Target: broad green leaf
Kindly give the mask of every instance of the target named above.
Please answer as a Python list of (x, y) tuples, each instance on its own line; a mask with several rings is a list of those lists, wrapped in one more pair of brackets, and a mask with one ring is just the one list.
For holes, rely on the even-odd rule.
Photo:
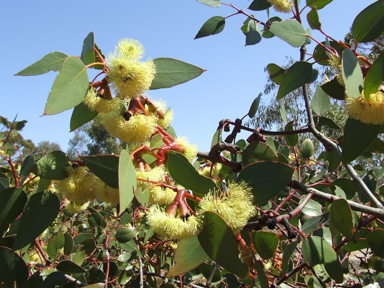
[(280, 114), (282, 118), (282, 119), (284, 122), (288, 122), (286, 114), (285, 103), (286, 102), (282, 99), (279, 100), (279, 106)]
[(260, 11), (265, 10), (271, 7), (273, 5), (267, 0), (253, 0), (253, 1), (248, 8), (249, 9), (255, 11)]
[(317, 7), (313, 7), (309, 13), (307, 15), (307, 20), (311, 28), (311, 29), (316, 30), (321, 30), (321, 23), (319, 19), (319, 16), (317, 11)]
[(52, 52), (43, 57), (42, 59), (38, 61), (19, 72), (14, 75), (17, 76), (31, 76), (44, 74), (50, 71), (58, 71), (60, 70), (65, 59), (69, 57), (67, 54), (60, 52)]
[(374, 254), (374, 255), (384, 258), (384, 230), (382, 229), (376, 229), (369, 233), (367, 237), (368, 238), (366, 238), (369, 244), (369, 246)]
[[(92, 64), (90, 63), (100, 62), (100, 61), (97, 57), (96, 53), (94, 49), (95, 48), (101, 53), (100, 49), (98, 49), (94, 41), (94, 32), (90, 32), (84, 40), (81, 55), (81, 59), (85, 65)], [(91, 68), (99, 69), (103, 69), (104, 65), (93, 65), (95, 66), (91, 66)]]
[[(341, 129), (341, 127), (337, 126), (339, 125), (335, 123), (334, 120), (331, 119), (326, 117), (320, 116), (322, 117), (317, 117), (316, 116), (315, 124), (316, 122), (316, 127), (319, 131), (325, 126), (330, 129), (342, 130)], [(317, 120), (318, 118), (318, 121), (316, 121)]]
[(260, 42), (262, 38), (261, 30), (258, 24), (255, 20), (250, 20), (248, 24), (248, 26), (246, 36), (246, 46), (249, 45), (254, 45)]
[(306, 220), (301, 229), (302, 233), (306, 235), (311, 233), (319, 228), (320, 225), (326, 221), (327, 221), (329, 213), (325, 213), (325, 214), (320, 215), (307, 220)]
[[(302, 210), (302, 213), (308, 216), (314, 217), (312, 216), (317, 216), (321, 215), (321, 213), (322, 205), (314, 200), (311, 199)], [(304, 198), (299, 202), (301, 203), (305, 198)]]
[[(294, 147), (298, 142), (298, 134), (293, 134), (291, 135), (285, 135), (284, 137), (288, 145)], [(284, 131), (294, 131), (293, 125), (293, 121), (292, 121), (286, 124)]]
[[(265, 38), (271, 38), (275, 36), (266, 26), (263, 31), (262, 37), (263, 36)], [(270, 18), (266, 21), (266, 24), (270, 25), (274, 22), (279, 22), (284, 21), (279, 17), (275, 16)]]
[(335, 150), (330, 150), (332, 151), (325, 151), (320, 154), (319, 159), (323, 159), (328, 162), (329, 165), (328, 166), (329, 171), (334, 171), (340, 164), (340, 158), (338, 154)]
[[(150, 149), (159, 148), (163, 146), (163, 143), (162, 136), (158, 134), (154, 136), (153, 136), (150, 143)], [(157, 159), (157, 158), (153, 156), (149, 153), (147, 154), (143, 154), (142, 159), (148, 164), (150, 164), (156, 161)]]
[(147, 183), (147, 187), (144, 189), (143, 190), (140, 186), (134, 193), (135, 199), (144, 207), (146, 207), (148, 205), (150, 196), (149, 190), (149, 186)]
[(256, 261), (255, 263), (255, 267), (257, 272), (257, 279), (259, 282), (261, 288), (270, 288), (268, 280), (266, 276), (263, 268), (259, 262), (260, 261)]
[(174, 260), (176, 263), (176, 265), (170, 269), (166, 276), (167, 277), (174, 277), (185, 273), (193, 269), (198, 266), (202, 263), (209, 259), (209, 256), (206, 254), (201, 246), (197, 236), (195, 236), (190, 238), (181, 240), (178, 244), (177, 251), (176, 249)]
[(286, 185), (288, 184), (292, 177), (294, 169), (288, 165), (282, 163), (276, 162), (256, 162), (258, 163), (251, 164), (247, 166), (239, 173), (238, 182), (245, 181), (249, 186), (253, 188), (252, 192), (254, 195), (254, 204), (257, 205), (262, 204), (267, 201), (271, 199), (281, 192)]
[(69, 159), (65, 153), (61, 151), (54, 151), (42, 158), (36, 163), (32, 169), (33, 173), (43, 178), (54, 180), (60, 180), (64, 179), (68, 177), (66, 173), (65, 169), (71, 166)]
[(30, 168), (31, 170), (35, 163), (35, 159), (33, 155), (28, 155), (24, 160), (20, 169), (20, 173), (19, 171), (20, 176), (24, 176), (24, 177), (29, 175), (30, 173)]
[(330, 213), (332, 220), (333, 225), (339, 230), (339, 232), (351, 241), (355, 241), (354, 228), (353, 222), (352, 219), (352, 212), (347, 200), (343, 199), (340, 199), (332, 201), (331, 211)]
[(26, 282), (28, 278), (28, 268), (26, 264), (22, 258), (10, 249), (6, 247), (0, 247), (0, 278), (5, 285), (5, 287), (22, 287)]
[(120, 228), (116, 229), (115, 234), (116, 232), (116, 240), (121, 243), (125, 243), (133, 239), (142, 229), (135, 227), (129, 227), (127, 228)]
[(329, 111), (330, 107), (331, 107), (331, 103), (329, 98), (322, 88), (321, 88), (319, 84), (316, 89), (316, 91), (312, 99), (311, 106), (312, 110), (317, 114), (321, 115), (324, 114)]
[(323, 91), (329, 96), (337, 100), (344, 100), (345, 98), (345, 86), (341, 85), (337, 79), (336, 76), (334, 79), (320, 86)]
[(27, 197), (25, 193), (19, 188), (12, 187), (4, 190), (0, 192), (0, 234), (1, 234), (8, 229), (8, 225), (13, 222), (16, 218), (18, 216), (22, 213), (24, 206), (27, 201)]
[(40, 288), (50, 288), (59, 286), (60, 287), (64, 287), (69, 282), (63, 273), (59, 272), (52, 272), (46, 277), (42, 284)]
[(297, 21), (292, 19), (291, 19), (280, 22), (273, 22), (271, 26), (270, 31), (274, 34), (294, 47), (300, 47), (305, 43), (306, 39), (306, 32), (302, 25)]
[(273, 63), (269, 63), (266, 68), (269, 74), (271, 80), (277, 84), (279, 84), (280, 85), (283, 78), (286, 72), (286, 70), (277, 65)]
[(168, 157), (168, 169), (171, 177), (178, 183), (186, 188), (198, 193), (205, 194), (216, 187), (215, 183), (209, 178), (203, 176), (199, 174), (185, 156), (179, 153), (171, 151)]
[(63, 253), (68, 256), (69, 255), (72, 253), (72, 249), (73, 249), (74, 242), (70, 234), (66, 233), (68, 234), (64, 234), (64, 238), (65, 240), (64, 245), (64, 249)]
[(60, 209), (60, 202), (56, 194), (43, 192), (39, 192), (32, 195), (27, 203), (22, 215), (21, 220), (20, 226), (16, 238), (16, 240), (13, 246), (13, 250), (17, 250), (24, 247), (38, 237), (46, 228), (50, 226), (55, 219)]
[(297, 242), (293, 242), (291, 243), (285, 247), (283, 255), (282, 264), (281, 268), (283, 273), (286, 274), (289, 272), (289, 262), (291, 257), (296, 250)]
[(248, 267), (239, 259), (239, 251), (236, 242), (236, 237), (224, 220), (217, 214), (213, 212), (207, 211), (203, 213), (204, 228), (198, 236), (200, 244), (207, 255), (220, 266), (242, 278), (248, 274)]
[(58, 255), (60, 249), (64, 247), (65, 243), (65, 238), (64, 236), (60, 231), (57, 236), (50, 239), (50, 242), (48, 243), (47, 250), (48, 255), (53, 259), (56, 259)]
[(216, 131), (212, 138), (211, 144), (211, 148), (216, 144), (221, 141), (222, 141), (222, 133), (220, 129)]
[(319, 73), (317, 69), (312, 69), (312, 73), (311, 77), (307, 83), (307, 84), (311, 84), (316, 81), (317, 77), (318, 77)]
[(10, 183), (9, 184), (9, 179), (7, 178), (2, 178), (1, 176), (0, 181), (0, 191), (2, 191), (8, 188)]
[(346, 48), (345, 47), (340, 45), (338, 42), (332, 41), (329, 42), (329, 46), (327, 46), (327, 45), (326, 41), (320, 43), (323, 45), (318, 44), (315, 48), (313, 54), (314, 59), (316, 60), (318, 64), (328, 66), (329, 64), (328, 60), (329, 58), (329, 52), (322, 46), (330, 47), (331, 47), (337, 51), (338, 55), (342, 55), (342, 51)]
[(42, 284), (43, 280), (42, 276), (41, 276), (39, 271), (37, 271), (31, 276), (23, 286), (23, 288), (31, 288), (40, 287)]
[(211, 7), (219, 7), (221, 4), (220, 0), (196, 0), (199, 1), (201, 3)]
[(155, 77), (152, 82), (150, 89), (155, 90), (153, 89), (168, 88), (180, 84), (184, 83), (197, 77), (201, 75), (205, 71), (199, 67), (193, 65), (179, 60), (170, 58), (157, 58), (153, 60), (156, 66), (156, 73)]
[(66, 274), (82, 273), (86, 272), (86, 270), (75, 263), (71, 261), (67, 260), (63, 260), (56, 266), (58, 270)]
[(214, 265), (205, 263), (203, 263), (197, 267), (198, 271), (207, 279), (211, 279), (210, 278), (214, 268), (215, 269), (215, 271), (212, 276), (212, 281), (210, 281), (214, 283), (220, 281), (221, 281), (221, 273), (220, 269), (216, 269), (214, 267)]
[(126, 150), (122, 150), (120, 155), (120, 159), (118, 165), (119, 188), (120, 196), (120, 210), (119, 214), (122, 214), (127, 207), (129, 206), (132, 201), (134, 196), (134, 192), (137, 188), (136, 170), (132, 161), (130, 155)]
[(346, 178), (338, 178), (332, 182), (330, 187), (332, 191), (333, 191), (336, 186), (340, 187), (346, 194), (347, 199), (351, 199), (355, 196), (358, 189), (358, 188), (357, 184), (350, 179)]
[(374, 40), (381, 35), (384, 30), (384, 6), (381, 1), (376, 1), (367, 7), (357, 15), (352, 25), (352, 33), (355, 39), (356, 39), (356, 43), (365, 42), (369, 42)]
[(341, 160), (345, 164), (349, 163), (358, 157), (361, 153), (365, 151), (375, 139), (379, 133), (381, 125), (374, 125), (366, 124), (352, 118), (348, 118), (346, 123), (344, 132), (343, 149)]
[(212, 17), (206, 21), (198, 32), (194, 39), (196, 39), (208, 36), (217, 34), (223, 31), (223, 30), (225, 26), (225, 18), (221, 16), (215, 16), (213, 17)]
[(378, 90), (380, 86), (384, 81), (384, 54), (383, 51), (375, 61), (369, 70), (364, 82), (364, 90), (365, 98), (366, 98), (369, 103), (370, 101), (370, 95), (376, 93)]
[(279, 238), (277, 234), (272, 232), (260, 230), (255, 233), (254, 234), (253, 239), (254, 247), (256, 251), (264, 260), (272, 258), (275, 254), (279, 242)]
[(363, 79), (363, 75), (361, 70), (360, 65), (354, 53), (349, 49), (344, 49), (342, 56), (342, 75), (346, 90), (347, 96), (351, 97), (356, 98), (360, 96), (363, 90), (364, 81)]
[(333, 1), (334, 0), (307, 0), (306, 3), (309, 7), (313, 8), (315, 5), (318, 10), (320, 10), (321, 9)]
[(298, 61), (291, 66), (287, 71), (284, 76), (281, 82), (276, 99), (279, 100), (294, 90), (306, 84), (310, 79), (312, 75), (312, 65), (305, 61)]
[(82, 102), (74, 108), (72, 114), (70, 122), (70, 132), (71, 132), (92, 120), (98, 115), (98, 113), (95, 109), (95, 112), (88, 108), (89, 107)]
[(266, 144), (261, 142), (253, 142), (247, 146), (244, 150), (242, 156), (243, 165), (245, 166), (252, 163), (264, 160), (265, 161), (277, 161), (278, 157), (276, 153)]
[(79, 156), (80, 158), (91, 171), (105, 183), (112, 188), (119, 188), (118, 178), (119, 156), (111, 155), (97, 155), (93, 156)]
[(44, 113), (44, 115), (50, 115), (57, 114), (74, 107), (80, 104), (84, 99), (87, 93), (89, 85), (88, 75), (84, 64), (79, 58), (72, 56), (66, 59), (63, 64), (60, 72), (56, 78), (48, 98)]

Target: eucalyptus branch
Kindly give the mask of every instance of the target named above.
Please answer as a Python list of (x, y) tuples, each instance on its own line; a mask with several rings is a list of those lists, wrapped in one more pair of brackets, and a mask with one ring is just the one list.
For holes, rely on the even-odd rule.
[(210, 287), (210, 286), (212, 282), (212, 280), (216, 271), (218, 267), (217, 263), (214, 263), (214, 265), (212, 269), (211, 273), (209, 277), (209, 279), (207, 279), (206, 286), (204, 287)]
[[(315, 198), (329, 202), (331, 202), (334, 200), (343, 199), (340, 197), (336, 196), (322, 192), (316, 189), (311, 187), (307, 187), (307, 186), (297, 181), (293, 180), (291, 180), (288, 184), (289, 187), (299, 190), (304, 193), (307, 194), (312, 193), (314, 198)], [(352, 210), (361, 212), (375, 216), (380, 219), (384, 220), (384, 210), (382, 209), (368, 206), (348, 200), (347, 201)]]
[(231, 168), (235, 171), (237, 172), (241, 171), (242, 167), (242, 163), (240, 162), (238, 162), (232, 161), (218, 154), (211, 154), (210, 152), (206, 152), (198, 151), (197, 156), (208, 160), (212, 162), (220, 163), (227, 166)]
[(220, 3), (222, 4), (233, 8), (238, 11), (237, 12), (237, 13), (230, 15), (231, 16), (238, 14), (243, 14), (253, 20), (256, 21), (256, 22), (261, 24), (266, 27), (270, 28), (270, 26), (262, 22), (263, 21), (258, 20), (253, 16), (243, 11), (243, 10), (236, 7), (232, 4), (228, 4), (223, 2)]
[(319, 282), (323, 288), (326, 288), (327, 286), (325, 284), (320, 278), (317, 274), (315, 270), (314, 270), (312, 266), (309, 266), (309, 268), (313, 274)]

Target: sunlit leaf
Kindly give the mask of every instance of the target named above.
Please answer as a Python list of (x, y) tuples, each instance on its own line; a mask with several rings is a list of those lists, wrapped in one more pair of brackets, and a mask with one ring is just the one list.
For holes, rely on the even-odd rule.
[(52, 52), (43, 57), (42, 59), (38, 61), (19, 72), (14, 75), (17, 76), (29, 76), (40, 75), (46, 73), (50, 71), (58, 71), (60, 70), (65, 59), (69, 57), (67, 54), (60, 52)]
[(264, 259), (268, 259), (272, 258), (275, 254), (279, 242), (279, 238), (277, 234), (272, 232), (259, 230), (255, 233), (253, 237), (253, 242), (257, 253)]
[(320, 30), (321, 28), (321, 23), (319, 19), (319, 16), (317, 11), (317, 7), (313, 7), (309, 13), (307, 15), (307, 20), (311, 28), (311, 29), (316, 30)]
[(71, 166), (68, 158), (66, 154), (61, 151), (55, 151), (46, 155), (37, 162), (32, 169), (33, 173), (43, 178), (55, 180), (61, 180), (67, 178), (66, 168)]
[(221, 4), (220, 0), (198, 0), (196, 1), (200, 1), (199, 2), (211, 7), (219, 7)]
[(316, 91), (312, 99), (311, 106), (312, 110), (317, 114), (321, 115), (326, 113), (330, 109), (331, 105), (330, 99), (329, 98), (322, 88), (318, 85), (316, 89)]
[(273, 81), (277, 84), (281, 84), (281, 82), (286, 72), (286, 70), (277, 65), (273, 63), (269, 63), (266, 68), (272, 81)]
[(277, 161), (278, 157), (276, 153), (266, 144), (261, 142), (254, 142), (250, 144), (244, 149), (242, 156), (243, 164), (245, 166), (252, 163), (264, 160), (267, 161)]
[(376, 1), (367, 7), (357, 15), (352, 25), (352, 33), (355, 40), (356, 38), (356, 43), (363, 42), (369, 42), (374, 40), (381, 35), (384, 30), (384, 6), (381, 1)]
[(291, 19), (279, 22), (273, 22), (271, 26), (270, 31), (274, 34), (294, 47), (301, 47), (305, 42), (307, 35), (305, 30), (301, 24), (298, 21)]
[(205, 22), (195, 37), (195, 39), (217, 34), (223, 31), (225, 24), (225, 18), (221, 16), (214, 16)]
[(75, 107), (72, 113), (71, 119), (70, 122), (70, 130), (71, 132), (85, 124), (94, 119), (98, 114), (97, 110), (92, 111), (92, 110), (88, 108), (89, 107), (82, 102), (80, 104)]
[(354, 227), (352, 219), (352, 212), (347, 200), (343, 199), (340, 199), (332, 201), (331, 213), (330, 213), (332, 220), (333, 225), (339, 230), (339, 232), (351, 241), (355, 241), (354, 231)]
[(375, 61), (369, 70), (367, 75), (364, 81), (364, 93), (366, 98), (369, 103), (370, 100), (370, 94), (373, 94), (377, 92), (380, 86), (384, 81), (384, 54), (383, 51)]
[(114, 155), (97, 155), (93, 156), (79, 156), (80, 158), (91, 171), (97, 176), (105, 183), (112, 188), (119, 188), (118, 183), (118, 173), (119, 157)]
[(355, 98), (359, 97), (363, 90), (364, 81), (363, 79), (363, 75), (361, 70), (360, 65), (354, 53), (349, 49), (344, 49), (342, 56), (342, 75), (346, 90), (347, 96)]
[(120, 155), (120, 159), (118, 163), (118, 169), (120, 200), (120, 210), (119, 214), (123, 213), (125, 209), (129, 206), (133, 199), (134, 195), (134, 191), (137, 187), (136, 172), (135, 168), (129, 153), (128, 154), (127, 150), (122, 150)]

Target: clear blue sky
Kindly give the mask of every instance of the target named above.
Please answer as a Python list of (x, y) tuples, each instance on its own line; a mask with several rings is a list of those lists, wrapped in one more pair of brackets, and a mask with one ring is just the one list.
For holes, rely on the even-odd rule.
[[(191, 143), (197, 143), (200, 150), (205, 151), (209, 149), (212, 137), (220, 120), (226, 118), (233, 120), (243, 117), (247, 113), (254, 98), (263, 91), (266, 80), (264, 69), (269, 62), (283, 65), (287, 55), (297, 60), (300, 52), (279, 39), (263, 39), (258, 45), (245, 47), (245, 38), (240, 29), (245, 17), (239, 15), (228, 19), (224, 31), (217, 35), (194, 40), (195, 35), (206, 20), (213, 16), (228, 16), (236, 11), (223, 5), (219, 8), (211, 8), (193, 0), (173, 0), (87, 1), (22, 1), (0, 1), (1, 14), (0, 21), (0, 54), (2, 58), (2, 68), (0, 72), (0, 81), (2, 85), (0, 114), (11, 120), (18, 114), (18, 120), (29, 120), (22, 133), (25, 138), (32, 139), (35, 144), (44, 140), (58, 142), (65, 152), (72, 134), (68, 130), (72, 110), (57, 115), (40, 117), (43, 113), (48, 94), (56, 76), (53, 72), (39, 76), (21, 77), (13, 75), (53, 51), (60, 51), (72, 55), (80, 55), (83, 41), (90, 31), (95, 32), (95, 41), (105, 55), (112, 51), (120, 39), (131, 38), (139, 41), (145, 46), (145, 58), (170, 57), (185, 61), (208, 70), (199, 77), (191, 81), (172, 88), (149, 91), (148, 97), (165, 100), (175, 110), (175, 118), (172, 125), (179, 136), (187, 136)], [(359, 11), (375, 1), (349, 0), (336, 0), (319, 12), (324, 31), (340, 41), (349, 30), (353, 20)], [(265, 11), (260, 12), (245, 10), (252, 1), (243, 1), (233, 0), (232, 4), (252, 14), (261, 21), (266, 21), (267, 15)], [(273, 95), (263, 95), (263, 101), (269, 101)], [(325, 37), (313, 32), (314, 36), (323, 41)], [(278, 15), (284, 19), (289, 18), (290, 14)], [(312, 52), (315, 45), (308, 46), (308, 52)], [(305, 19), (302, 24), (305, 28), (309, 27)], [(279, 14), (271, 10), (271, 16)], [(306, 0), (301, 0), (303, 8)], [(306, 8), (304, 15), (310, 11)]]

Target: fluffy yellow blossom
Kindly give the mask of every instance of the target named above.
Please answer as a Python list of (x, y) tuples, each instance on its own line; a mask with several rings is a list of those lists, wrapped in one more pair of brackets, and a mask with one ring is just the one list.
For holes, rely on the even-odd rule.
[(144, 52), (142, 45), (137, 41), (128, 39), (124, 39), (119, 42), (113, 53), (108, 56), (106, 61), (109, 67), (108, 78), (116, 93), (124, 97), (134, 98), (141, 95), (149, 89), (156, 72), (156, 66), (152, 60), (148, 60), (144, 62), (140, 62), (139, 60), (142, 56)]
[(278, 12), (282, 12), (286, 13), (290, 12), (293, 7), (293, 1), (283, 0), (268, 0), (273, 6), (274, 9)]
[(367, 124), (384, 124), (384, 93), (380, 91), (370, 95), (370, 106), (363, 93), (357, 98), (348, 97), (346, 102), (347, 106), (347, 112), (350, 117), (360, 121)]
[(193, 216), (189, 216), (186, 220), (176, 217), (168, 216), (165, 212), (163, 208), (161, 208), (157, 205), (152, 205), (147, 215), (147, 222), (151, 227), (154, 232), (158, 234), (164, 239), (170, 239), (179, 240), (189, 238), (198, 235), (202, 228), (202, 223), (199, 218)]
[(328, 61), (328, 62), (332, 68), (336, 70), (336, 77), (339, 83), (344, 86), (345, 84), (342, 75), (342, 62), (340, 56), (337, 54), (330, 54)]
[(248, 221), (250, 217), (254, 216), (255, 211), (253, 203), (253, 195), (250, 188), (244, 183), (234, 183), (229, 185), (229, 190), (222, 196), (217, 196), (215, 191), (213, 194), (210, 193), (203, 198), (199, 205), (200, 208), (199, 215), (206, 211), (212, 211), (218, 213), (226, 222), (233, 231), (234, 233), (238, 233), (245, 225)]
[(143, 141), (149, 138), (156, 130), (156, 123), (157, 117), (153, 115), (148, 116), (140, 114), (136, 114), (130, 117), (128, 121), (122, 116), (111, 113), (104, 119), (103, 124), (108, 133), (113, 137), (117, 137), (122, 141), (128, 143), (138, 143)]
[[(139, 178), (151, 181), (157, 182), (161, 182), (165, 173), (165, 169), (164, 165), (160, 165), (153, 168), (152, 170), (148, 171), (141, 171), (138, 169), (136, 169), (136, 177)], [(144, 188), (147, 184), (147, 182), (145, 181), (140, 181), (138, 180), (137, 184), (142, 186)]]
[(102, 98), (97, 96), (97, 93), (96, 89), (92, 88), (88, 91), (86, 98), (82, 101), (93, 111), (96, 110), (97, 112), (102, 113), (109, 113), (113, 111), (119, 111), (122, 104), (120, 99), (119, 98), (107, 99)]
[(83, 204), (78, 204), (67, 200), (65, 204), (65, 208), (69, 213), (74, 214), (78, 214), (82, 212), (88, 208), (90, 202), (87, 202)]
[(99, 179), (95, 181), (95, 196), (98, 200), (111, 204), (115, 204), (119, 203), (119, 189), (112, 188), (105, 184), (100, 178), (96, 178)]
[(196, 144), (191, 145), (187, 139), (185, 138), (187, 137), (179, 137), (174, 141), (180, 143), (181, 147), (185, 147), (185, 151), (183, 153), (184, 156), (192, 163), (197, 156), (198, 149)]
[(94, 183), (95, 176), (87, 171), (87, 168), (84, 166), (79, 166), (75, 168), (69, 167), (67, 170), (70, 176), (62, 180), (56, 180), (55, 185), (58, 191), (65, 197), (77, 203), (82, 204), (95, 199), (95, 195)]
[(165, 188), (165, 189), (160, 186), (155, 186), (155, 187), (149, 189), (150, 196), (149, 201), (153, 204), (164, 205), (172, 204), (177, 194), (176, 192), (169, 188)]
[(174, 112), (171, 108), (167, 108), (166, 106), (166, 102), (162, 100), (151, 101), (158, 109), (155, 111), (151, 111), (147, 105), (145, 107), (149, 115), (153, 114), (156, 115), (156, 111), (160, 110), (163, 114), (164, 118), (163, 119), (159, 117), (158, 116), (157, 124), (164, 129), (167, 129), (172, 122), (174, 117)]

